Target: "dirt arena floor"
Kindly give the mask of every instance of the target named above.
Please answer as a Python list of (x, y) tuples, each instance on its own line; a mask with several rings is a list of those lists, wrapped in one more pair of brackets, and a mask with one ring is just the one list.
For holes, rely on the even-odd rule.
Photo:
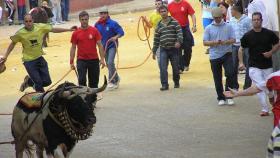
[[(72, 157), (89, 158), (186, 158), (264, 158), (266, 153), (266, 147), (272, 128), (272, 116), (263, 118), (259, 117), (260, 109), (256, 97), (239, 98), (235, 99), (236, 105), (218, 107), (208, 57), (202, 44), (203, 31), (200, 22), (200, 13), (197, 14), (198, 30), (194, 35), (195, 45), (190, 70), (181, 75), (181, 89), (172, 89), (173, 85), (171, 73), (169, 77), (170, 90), (165, 92), (160, 91), (159, 71), (156, 62), (150, 58), (145, 65), (135, 69), (119, 70), (121, 78), (119, 90), (103, 92), (103, 100), (98, 102), (96, 112), (97, 118), (96, 131), (90, 139), (79, 142), (73, 152)], [(137, 38), (137, 20), (142, 15), (148, 15), (151, 11), (132, 13), (111, 16), (122, 25), (125, 31), (125, 36), (120, 39), (119, 53), (120, 57), (120, 67), (135, 65), (142, 62), (149, 53), (148, 45)], [(0, 113), (10, 113), (18, 99), (23, 93), (18, 90), (26, 72), (21, 62), (21, 45), (18, 44), (6, 62), (7, 70), (0, 75)], [(44, 56), (48, 62), (50, 72), (53, 82), (59, 80), (69, 69), (70, 33), (55, 34), (51, 33), (49, 47), (45, 49), (46, 54)], [(0, 54), (4, 53), (10, 41), (9, 37), (21, 26), (2, 26), (0, 30)], [(10, 130), (11, 116), (0, 116), (0, 142), (12, 140)], [(14, 157), (14, 145), (0, 145), (0, 158), (9, 158)], [(80, 25), (76, 18), (67, 23), (56, 27), (69, 27), (73, 25)], [(73, 71), (65, 80), (73, 82), (78, 82)], [(107, 70), (103, 69), (101, 74), (107, 74)], [(91, 18), (91, 23), (95, 22), (97, 18)], [(196, 9), (199, 10), (199, 4), (194, 4)], [(103, 82), (102, 76), (99, 83)]]

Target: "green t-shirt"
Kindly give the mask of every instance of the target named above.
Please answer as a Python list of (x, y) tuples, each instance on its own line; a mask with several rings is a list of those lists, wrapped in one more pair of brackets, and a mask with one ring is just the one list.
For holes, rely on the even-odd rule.
[(32, 30), (30, 31), (26, 30), (24, 27), (17, 31), (16, 34), (10, 37), (13, 42), (15, 43), (19, 42), (22, 43), (23, 50), (22, 51), (23, 56), (22, 60), (25, 62), (26, 61), (31, 61), (36, 59), (42, 56), (43, 52), (42, 48), (43, 38), (44, 35), (52, 30), (52, 26), (50, 24), (46, 24), (38, 23), (39, 24), (34, 24), (34, 26)]

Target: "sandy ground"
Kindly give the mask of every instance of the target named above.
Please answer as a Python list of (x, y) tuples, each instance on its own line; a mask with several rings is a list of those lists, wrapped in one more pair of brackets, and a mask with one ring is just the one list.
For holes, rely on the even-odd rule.
[[(181, 89), (173, 89), (172, 76), (169, 77), (171, 90), (164, 92), (160, 92), (159, 71), (156, 62), (151, 59), (144, 65), (136, 69), (118, 70), (121, 77), (120, 88), (115, 91), (103, 93), (103, 99), (97, 104), (96, 114), (98, 119), (96, 131), (90, 139), (79, 142), (71, 157), (118, 158), (204, 158), (261, 158), (265, 157), (267, 141), (270, 135), (272, 127), (272, 117), (261, 118), (257, 115), (260, 110), (256, 97), (240, 98), (236, 99), (236, 105), (220, 107), (217, 104), (215, 91), (208, 59), (202, 44), (202, 29), (198, 18), (198, 32), (194, 34), (196, 46), (194, 48), (190, 71), (181, 75)], [(132, 13), (111, 16), (116, 19), (124, 28), (126, 34), (120, 41), (119, 53), (120, 57), (120, 67), (131, 66), (142, 62), (149, 52), (148, 45), (137, 38), (136, 32), (138, 18), (142, 15), (148, 15), (151, 11)], [(19, 87), (26, 73), (21, 61), (21, 46), (18, 44), (6, 63), (8, 69), (0, 75), (0, 113), (10, 113), (18, 99), (23, 93), (19, 92)], [(49, 47), (45, 49), (46, 55), (44, 56), (48, 62), (53, 83), (69, 70), (69, 54), (71, 33), (51, 34)], [(0, 27), (0, 54), (4, 52), (10, 42), (9, 37), (21, 26)], [(10, 128), (11, 116), (0, 116), (0, 142), (11, 140)], [(0, 158), (7, 158), (14, 157), (14, 150), (12, 145), (0, 145)], [(80, 25), (76, 18), (71, 21), (58, 27), (69, 27), (73, 25)], [(72, 73), (64, 79), (73, 82), (77, 83), (76, 74)], [(107, 70), (103, 69), (101, 74), (107, 74)], [(199, 11), (199, 5), (195, 3), (195, 8)], [(97, 18), (92, 18), (91, 23), (95, 22)], [(100, 82), (104, 82), (102, 76)], [(198, 12), (197, 17), (201, 16)]]

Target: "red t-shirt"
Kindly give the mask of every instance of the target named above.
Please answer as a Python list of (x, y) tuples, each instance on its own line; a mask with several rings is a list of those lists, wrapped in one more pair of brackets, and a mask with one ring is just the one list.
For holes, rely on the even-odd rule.
[(94, 27), (90, 26), (86, 29), (83, 29), (79, 28), (75, 31), (73, 33), (71, 39), (71, 43), (76, 44), (78, 49), (77, 55), (77, 59), (91, 60), (92, 59), (98, 59), (98, 56), (96, 46), (97, 41), (101, 40), (101, 35), (97, 29)]
[(24, 6), (25, 6), (25, 0), (18, 0), (17, 3), (17, 5), (21, 7)]
[(195, 12), (191, 5), (186, 1), (185, 0), (181, 0), (179, 3), (174, 1), (173, 1), (168, 5), (168, 9), (172, 17), (173, 17), (179, 22), (180, 26), (184, 26), (189, 25), (188, 15), (189, 17), (189, 15), (193, 15)]

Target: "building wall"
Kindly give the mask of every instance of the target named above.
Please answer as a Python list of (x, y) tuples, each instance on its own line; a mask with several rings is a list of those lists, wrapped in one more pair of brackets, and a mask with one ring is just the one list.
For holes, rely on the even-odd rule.
[(131, 1), (132, 0), (70, 0), (70, 12), (75, 12), (88, 9), (93, 8), (99, 7), (104, 5), (108, 5), (116, 3)]

